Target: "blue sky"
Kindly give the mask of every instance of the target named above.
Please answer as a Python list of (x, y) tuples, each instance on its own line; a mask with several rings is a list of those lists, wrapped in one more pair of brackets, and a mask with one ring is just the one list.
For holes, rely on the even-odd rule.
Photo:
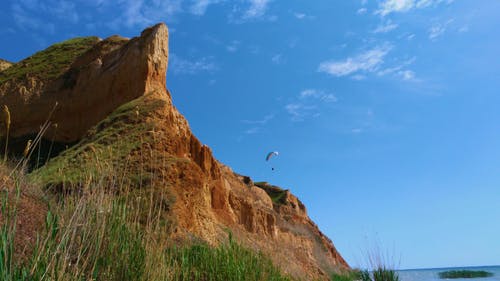
[[(337, 248), (352, 266), (366, 266), (365, 253), (379, 247), (401, 268), (411, 268), (500, 264), (500, 109), (500, 39), (496, 30), (500, 25), (500, 2), (492, 0), (471, 1), (459, 0), (329, 0), (122, 0), (118, 1), (90, 0), (69, 1), (61, 0), (6, 0), (0, 12), (0, 58), (17, 61), (56, 42), (77, 36), (97, 35), (103, 38), (115, 34), (131, 37), (139, 34), (142, 29), (157, 22), (166, 22), (170, 30), (170, 57), (167, 85), (179, 110), (186, 116), (195, 134), (214, 151), (216, 157), (240, 173), (290, 189), (306, 204), (310, 216), (333, 241)], [(281, 153), (269, 163), (264, 162), (266, 153), (275, 150)]]

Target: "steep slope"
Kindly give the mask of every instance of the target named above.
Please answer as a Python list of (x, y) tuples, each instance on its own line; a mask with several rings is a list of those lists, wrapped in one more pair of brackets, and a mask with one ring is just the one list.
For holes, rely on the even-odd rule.
[[(304, 205), (290, 192), (262, 183), (254, 184), (250, 178), (238, 175), (215, 159), (210, 150), (193, 135), (186, 120), (176, 109), (166, 88), (166, 72), (168, 61), (168, 31), (163, 23), (142, 31), (141, 36), (130, 40), (114, 37), (96, 43), (81, 54), (55, 78), (44, 80), (43, 85), (32, 88), (27, 94), (20, 89), (34, 77), (10, 79), (0, 85), (1, 101), (12, 108), (12, 134), (20, 138), (37, 132), (37, 128), (46, 120), (57, 100), (58, 104), (49, 121), (58, 124), (57, 129), (47, 132), (46, 139), (66, 143), (77, 142), (30, 175), (30, 179), (56, 191), (79, 192), (92, 186), (92, 182), (107, 180), (113, 184), (108, 188), (132, 187), (136, 190), (161, 190), (170, 195), (163, 199), (171, 222), (166, 229), (174, 241), (185, 242), (200, 239), (214, 245), (226, 240), (229, 230), (238, 241), (253, 249), (263, 251), (287, 272), (308, 280), (315, 278), (327, 279), (328, 272), (348, 267), (331, 242), (309, 218)], [(45, 115), (24, 116), (27, 111), (41, 108)], [(70, 80), (70, 85), (63, 85)]]

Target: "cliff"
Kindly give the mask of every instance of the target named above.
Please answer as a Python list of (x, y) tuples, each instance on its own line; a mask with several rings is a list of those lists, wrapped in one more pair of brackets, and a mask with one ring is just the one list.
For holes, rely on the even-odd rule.
[[(200, 239), (214, 245), (226, 240), (229, 230), (236, 240), (253, 249), (262, 251), (286, 272), (303, 279), (327, 279), (330, 272), (349, 267), (332, 243), (308, 217), (305, 206), (291, 192), (263, 183), (255, 183), (248, 177), (239, 175), (215, 159), (209, 147), (202, 144), (192, 133), (187, 122), (172, 103), (170, 92), (166, 89), (166, 73), (168, 62), (168, 30), (164, 24), (158, 24), (143, 31), (140, 37), (129, 39), (113, 36), (103, 40), (93, 37), (73, 39), (50, 47), (0, 72), (0, 105), (6, 104), (11, 112), (10, 134), (13, 138), (12, 151), (19, 153), (20, 147), (24, 147), (27, 139), (39, 133), (41, 124), (47, 124), (42, 137), (48, 142), (58, 144), (60, 154), (32, 172), (29, 177), (33, 181), (57, 192), (70, 192), (86, 190), (91, 182), (105, 178), (126, 183), (137, 190), (164, 191), (168, 196), (161, 198), (166, 210), (165, 216), (171, 222), (166, 229), (173, 241), (186, 243), (193, 239)], [(56, 55), (65, 59), (54, 60)], [(51, 74), (43, 70), (51, 68)]]

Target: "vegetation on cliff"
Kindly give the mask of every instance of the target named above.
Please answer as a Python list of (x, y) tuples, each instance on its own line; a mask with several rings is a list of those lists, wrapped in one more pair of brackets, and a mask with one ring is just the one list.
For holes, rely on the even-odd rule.
[[(126, 191), (128, 187), (122, 186), (122, 192), (117, 194), (109, 188), (116, 183), (103, 177), (98, 187), (93, 184), (83, 187), (84, 192), (67, 196), (62, 201), (50, 196), (45, 199), (38, 198), (50, 206), (45, 217), (45, 225), (34, 234), (37, 238), (33, 244), (25, 242), (21, 245), (15, 242), (19, 231), (17, 222), (20, 188), (25, 180), (18, 178), (8, 180), (9, 186), (3, 184), (0, 237), (0, 280), (14, 280), (258, 280), (291, 280), (272, 264), (271, 260), (262, 254), (245, 248), (230, 238), (228, 242), (217, 247), (194, 241), (189, 244), (181, 244), (167, 237), (170, 232), (171, 222), (161, 215), (168, 206), (158, 199), (169, 195), (144, 191), (140, 196), (136, 193)], [(34, 249), (28, 255), (23, 251), (26, 247)], [(4, 173), (3, 179), (11, 177)], [(19, 256), (19, 252), (24, 252), (24, 256)]]
[(78, 38), (75, 38), (55, 44), (42, 51), (38, 52), (31, 56), (11, 66), (0, 72), (0, 83), (2, 83), (10, 80), (21, 79), (29, 76), (36, 77), (43, 81), (56, 78), (65, 72), (74, 61), (79, 56), (96, 44), (100, 39), (97, 37), (82, 37)]
[(76, 187), (90, 178), (96, 179), (104, 175), (111, 177), (116, 175), (116, 171), (129, 171), (121, 181), (127, 180), (127, 182), (138, 186), (151, 177), (140, 163), (132, 162), (127, 158), (132, 152), (140, 149), (142, 145), (153, 141), (152, 129), (155, 125), (150, 122), (145, 122), (147, 115), (162, 107), (165, 102), (161, 100), (145, 101), (148, 97), (147, 95), (122, 105), (105, 119), (91, 129), (87, 135), (78, 143), (65, 151), (31, 174), (30, 178), (45, 187), (66, 188)]
[(277, 186), (272, 185), (266, 182), (255, 182), (254, 185), (262, 189), (269, 195), (272, 200), (274, 204), (284, 204), (286, 199), (286, 193), (287, 191)]

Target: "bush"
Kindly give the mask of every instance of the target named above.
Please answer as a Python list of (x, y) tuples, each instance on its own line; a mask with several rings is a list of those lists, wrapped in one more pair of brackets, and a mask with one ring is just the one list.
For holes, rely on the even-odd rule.
[(463, 270), (449, 270), (451, 271), (447, 271), (439, 272), (438, 274), (439, 278), (444, 279), (467, 278), (478, 278), (489, 277), (493, 276), (493, 273), (485, 271), (481, 271)]

